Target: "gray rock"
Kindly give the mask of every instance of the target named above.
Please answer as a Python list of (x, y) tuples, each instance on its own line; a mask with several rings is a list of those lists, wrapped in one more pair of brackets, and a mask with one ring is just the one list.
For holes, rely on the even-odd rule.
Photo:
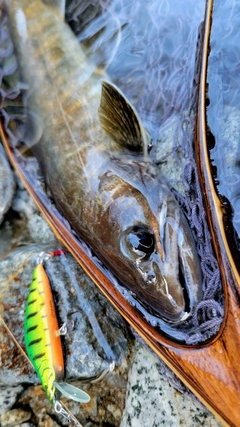
[(140, 344), (136, 342), (135, 349), (131, 365), (127, 390), (126, 401), (126, 405), (120, 427), (131, 427), (148, 426), (161, 427), (159, 426), (175, 427), (181, 425), (185, 427), (198, 427), (202, 425), (206, 427), (220, 427), (221, 425), (215, 418), (197, 399), (186, 392), (182, 393), (178, 391), (166, 380), (165, 369), (156, 357)]
[(2, 222), (4, 214), (6, 213), (9, 208), (10, 208), (15, 189), (15, 184), (12, 171), (11, 170), (9, 163), (7, 159), (3, 148), (1, 144), (0, 145), (0, 223)]
[(28, 231), (31, 241), (37, 243), (43, 243), (56, 240), (54, 234), (48, 224), (43, 217), (37, 208), (32, 198), (28, 194), (20, 180), (17, 178), (18, 187), (12, 204), (12, 208), (15, 212), (19, 214), (22, 219), (25, 219), (27, 231)]
[(0, 386), (0, 415), (6, 412), (13, 406), (17, 399), (17, 396), (22, 392), (23, 388), (22, 386), (11, 387), (5, 386)]

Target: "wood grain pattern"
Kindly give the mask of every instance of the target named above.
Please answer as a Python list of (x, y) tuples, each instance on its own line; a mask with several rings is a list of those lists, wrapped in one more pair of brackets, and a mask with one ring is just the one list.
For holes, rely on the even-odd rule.
[(207, 4), (205, 23), (205, 33), (203, 46), (201, 80), (199, 90), (198, 116), (196, 130), (196, 150), (198, 162), (199, 173), (202, 179), (202, 190), (205, 197), (206, 210), (209, 214), (209, 225), (213, 240), (216, 254), (220, 266), (225, 298), (225, 317), (224, 322), (216, 337), (204, 345), (189, 347), (177, 344), (164, 336), (159, 331), (147, 323), (144, 319), (124, 298), (117, 290), (105, 274), (103, 269), (99, 268), (83, 249), (74, 235), (51, 210), (45, 196), (36, 190), (24, 169), (24, 165), (17, 152), (9, 147), (7, 139), (1, 125), (1, 137), (10, 160), (30, 194), (50, 225), (58, 239), (65, 245), (107, 298), (137, 332), (155, 352), (220, 420), (225, 425), (239, 427), (240, 399), (240, 320), (239, 299), (236, 290), (240, 283), (239, 276), (231, 259), (231, 255), (223, 233), (221, 213), (218, 197), (215, 191), (210, 172), (210, 164), (207, 152), (205, 107), (206, 76), (207, 60), (212, 4), (212, 0), (209, 0)]

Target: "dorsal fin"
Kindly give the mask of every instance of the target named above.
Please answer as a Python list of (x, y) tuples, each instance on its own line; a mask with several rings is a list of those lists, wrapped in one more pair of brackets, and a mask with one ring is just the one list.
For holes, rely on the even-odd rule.
[(119, 89), (113, 84), (106, 81), (102, 81), (102, 94), (99, 109), (99, 118), (102, 129), (117, 143), (131, 150), (147, 153), (147, 139), (144, 128), (138, 115), (135, 109)]
[(63, 382), (55, 382), (54, 380), (53, 384), (64, 396), (68, 398), (78, 402), (87, 403), (90, 401), (90, 397), (87, 393), (80, 389), (70, 384)]
[(43, 0), (43, 3), (47, 5), (57, 12), (62, 18), (64, 21), (65, 11), (65, 6), (66, 0)]

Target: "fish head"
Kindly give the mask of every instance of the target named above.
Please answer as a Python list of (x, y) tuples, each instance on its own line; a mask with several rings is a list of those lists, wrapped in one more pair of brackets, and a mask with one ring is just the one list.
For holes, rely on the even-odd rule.
[[(149, 139), (138, 115), (134, 108), (117, 87), (107, 82), (102, 83), (102, 96), (99, 111), (99, 117), (102, 128), (121, 149), (121, 157), (117, 160), (112, 161), (113, 167), (103, 177), (99, 190), (101, 212), (98, 223), (101, 229), (102, 247), (107, 263), (133, 295), (137, 299), (156, 314), (170, 322), (178, 322), (184, 320), (192, 313), (194, 308), (201, 299), (201, 287), (202, 283), (200, 264), (191, 230), (173, 194), (162, 181), (157, 167), (150, 162), (147, 155), (147, 145)], [(132, 158), (122, 155), (124, 146), (132, 154)], [(139, 153), (142, 160), (136, 160)]]
[[(146, 181), (139, 185), (134, 182), (138, 177), (143, 179), (142, 165), (130, 164), (127, 176), (126, 168), (118, 167), (118, 175), (110, 173), (103, 178), (102, 187), (100, 193), (101, 200), (99, 204), (101, 211), (97, 221), (98, 233), (101, 237), (101, 249), (105, 255), (104, 258), (107, 263), (135, 298), (157, 315), (170, 322), (177, 322), (186, 319), (192, 312), (197, 303), (201, 300), (201, 273), (200, 264), (192, 234), (187, 222), (174, 196), (168, 188), (157, 179), (150, 179), (146, 173)], [(129, 177), (134, 176), (134, 181)]]
[(176, 322), (184, 320), (190, 315), (202, 296), (201, 288), (202, 282), (200, 264), (192, 234), (187, 222), (176, 201), (168, 189), (163, 185), (159, 185), (158, 191), (152, 191), (148, 197), (143, 201), (145, 221), (140, 221), (135, 217), (133, 225), (127, 228), (121, 237), (120, 251), (131, 261), (135, 277), (135, 282), (139, 294), (144, 294), (144, 299), (149, 307), (163, 318), (171, 322)]

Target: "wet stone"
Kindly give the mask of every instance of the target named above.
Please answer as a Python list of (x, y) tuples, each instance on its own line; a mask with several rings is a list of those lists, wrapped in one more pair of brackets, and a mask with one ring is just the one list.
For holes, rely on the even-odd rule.
[(7, 159), (3, 148), (1, 144), (0, 145), (0, 223), (2, 222), (4, 215), (7, 211), (10, 208), (15, 189), (15, 184), (12, 171), (10, 167), (9, 163)]
[(5, 386), (0, 386), (0, 415), (6, 412), (13, 406), (17, 399), (17, 396), (22, 392), (23, 388), (22, 386), (11, 387)]

